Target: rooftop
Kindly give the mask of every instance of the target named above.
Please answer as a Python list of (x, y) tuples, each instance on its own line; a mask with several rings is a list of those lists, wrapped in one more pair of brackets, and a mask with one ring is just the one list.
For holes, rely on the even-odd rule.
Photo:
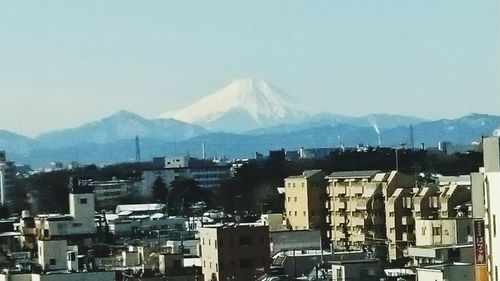
[(288, 178), (308, 178), (312, 176), (322, 172), (322, 170), (305, 170), (307, 171), (302, 171), (304, 172), (300, 175), (289, 176)]
[(335, 179), (356, 178), (371, 178), (382, 171), (376, 170), (366, 170), (362, 171), (344, 171), (334, 172), (331, 174), (327, 176), (327, 178), (331, 179)]

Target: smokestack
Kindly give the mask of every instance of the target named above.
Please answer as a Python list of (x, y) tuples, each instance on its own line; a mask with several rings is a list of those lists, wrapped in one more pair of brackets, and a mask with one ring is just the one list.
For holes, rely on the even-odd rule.
[(202, 159), (205, 160), (206, 158), (206, 152), (205, 143), (202, 143)]

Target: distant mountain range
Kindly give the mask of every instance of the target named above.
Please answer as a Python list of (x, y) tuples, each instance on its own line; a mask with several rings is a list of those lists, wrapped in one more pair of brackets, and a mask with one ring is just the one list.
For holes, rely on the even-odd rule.
[(59, 161), (66, 163), (77, 161), (81, 163), (109, 163), (134, 160), (135, 154), (135, 136), (140, 136), (142, 159), (149, 160), (153, 156), (188, 154), (201, 157), (201, 144), (204, 143), (209, 156), (252, 157), (255, 153), (282, 148), (296, 150), (300, 147), (337, 147), (341, 144), (348, 146), (354, 146), (361, 143), (368, 145), (396, 146), (403, 142), (410, 144), (410, 124), (413, 128), (413, 140), (416, 145), (424, 143), (428, 146), (436, 146), (439, 141), (448, 141), (454, 144), (463, 145), (480, 140), (481, 136), (489, 136), (500, 127), (500, 116), (480, 114), (471, 114), (460, 118), (430, 121), (408, 116), (380, 114), (376, 114), (360, 117), (351, 117), (333, 114), (311, 114), (299, 109), (286, 93), (275, 88), (262, 80), (240, 79), (198, 102), (179, 111), (162, 114), (159, 119), (146, 119), (134, 113), (122, 111), (103, 119), (75, 128), (46, 133), (32, 139), (0, 129), (0, 150), (6, 150), (9, 159), (39, 167), (47, 166), (50, 162)]

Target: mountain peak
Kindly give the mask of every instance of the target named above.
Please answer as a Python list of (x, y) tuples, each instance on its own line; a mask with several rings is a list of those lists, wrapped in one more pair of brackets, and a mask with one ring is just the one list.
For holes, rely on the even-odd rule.
[(268, 126), (272, 124), (285, 123), (304, 115), (304, 113), (298, 109), (291, 97), (283, 91), (260, 79), (249, 79), (236, 79), (221, 89), (180, 110), (173, 112), (168, 112), (160, 116), (160, 118), (172, 118), (189, 123), (199, 124), (216, 130), (237, 131), (243, 131)]

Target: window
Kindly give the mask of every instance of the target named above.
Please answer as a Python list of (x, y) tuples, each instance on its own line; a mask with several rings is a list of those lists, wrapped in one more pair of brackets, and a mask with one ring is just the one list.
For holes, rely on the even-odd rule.
[(303, 181), (301, 185), (302, 187), (303, 189), (305, 187), (305, 183)]
[(294, 211), (294, 215), (297, 216), (297, 211)]
[(83, 204), (87, 204), (87, 199), (85, 198), (80, 198), (80, 203)]
[(82, 225), (82, 223), (73, 223), (72, 226), (74, 227), (78, 227)]
[(294, 197), (294, 202), (297, 202), (297, 197)]
[(50, 265), (56, 265), (56, 259), (50, 259), (49, 261)]
[(295, 187), (295, 183), (292, 183), (292, 187)]
[(288, 212), (290, 217), (291, 215), (292, 217), (292, 212), (291, 211)]
[(433, 235), (441, 235), (441, 228), (439, 227), (433, 227), (432, 229)]
[(289, 198), (288, 196), (287, 201), (290, 202), (290, 197)]
[(424, 235), (425, 235), (426, 229), (426, 227), (422, 227), (421, 230), (421, 234)]
[(336, 271), (336, 280), (343, 280), (342, 268), (341, 270), (341, 268), (337, 268)]
[(217, 249), (217, 239), (216, 241), (215, 239), (214, 244), (215, 249)]
[(303, 211), (303, 216), (306, 216), (306, 211)]

